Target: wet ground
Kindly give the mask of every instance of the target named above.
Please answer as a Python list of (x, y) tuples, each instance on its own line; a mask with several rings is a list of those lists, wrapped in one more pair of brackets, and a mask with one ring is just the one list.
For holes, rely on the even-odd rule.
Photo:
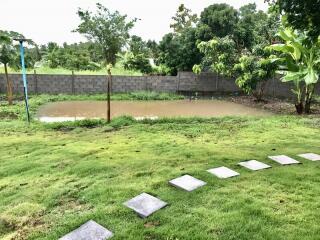
[[(111, 116), (113, 117), (125, 115), (129, 115), (136, 118), (149, 117), (190, 117), (194, 116), (203, 117), (230, 116), (267, 116), (272, 114), (270, 112), (254, 108), (231, 102), (218, 100), (196, 100), (192, 101), (186, 100), (181, 100), (177, 101), (113, 101), (111, 104)], [(39, 109), (37, 118), (47, 122), (57, 120), (57, 121), (70, 120), (89, 118), (106, 118), (107, 108), (106, 102), (96, 101), (69, 101), (65, 102), (59, 102), (46, 104)]]

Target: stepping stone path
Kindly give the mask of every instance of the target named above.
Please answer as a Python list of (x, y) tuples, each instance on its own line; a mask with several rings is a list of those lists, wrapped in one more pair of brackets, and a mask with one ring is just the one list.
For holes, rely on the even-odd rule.
[(145, 218), (149, 216), (153, 213), (166, 206), (167, 206), (167, 203), (146, 193), (143, 193), (139, 195), (128, 201), (124, 203), (124, 205), (133, 210), (140, 216), (143, 218)]
[(307, 153), (305, 154), (301, 154), (297, 156), (299, 156), (306, 159), (313, 161), (320, 161), (320, 155), (312, 153)]
[(249, 169), (253, 171), (263, 170), (264, 169), (270, 168), (272, 167), (264, 163), (254, 160), (249, 160), (251, 161), (240, 162), (238, 165), (242, 166)]
[(105, 240), (111, 238), (114, 234), (108, 230), (91, 219), (90, 221), (89, 221), (70, 233), (59, 239), (60, 240)]
[(299, 164), (300, 162), (296, 160), (285, 155), (281, 155), (277, 156), (269, 156), (270, 159), (277, 162), (282, 165), (286, 165)]
[(217, 167), (219, 168), (215, 168), (207, 170), (210, 173), (218, 177), (219, 178), (224, 179), (232, 177), (239, 176), (240, 174), (226, 167)]
[(176, 187), (180, 188), (189, 192), (190, 192), (196, 189), (205, 185), (206, 185), (206, 182), (204, 182), (189, 175), (184, 175), (184, 176), (174, 179), (168, 182), (172, 185)]
[[(91, 220), (58, 240), (105, 240), (110, 238), (114, 235), (112, 232), (92, 220)], [(143, 193), (124, 203), (124, 205), (133, 210), (144, 219), (167, 205), (167, 203), (146, 193)], [(169, 181), (169, 183), (174, 186), (190, 192), (207, 184), (207, 183), (189, 175), (185, 175)], [(222, 179), (238, 176), (241, 175), (237, 172), (224, 166), (207, 170), (210, 173)], [(237, 164), (254, 171), (271, 168), (271, 166), (256, 160), (252, 160), (248, 161), (244, 161)], [(282, 165), (298, 164), (300, 162), (285, 155), (280, 155), (276, 156), (269, 156), (270, 159), (277, 162)], [(313, 161), (320, 161), (320, 155), (312, 153), (304, 153), (297, 156)]]

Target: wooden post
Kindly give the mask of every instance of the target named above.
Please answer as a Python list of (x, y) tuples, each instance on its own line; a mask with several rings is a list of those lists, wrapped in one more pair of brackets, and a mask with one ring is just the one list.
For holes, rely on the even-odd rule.
[(178, 81), (177, 88), (176, 92), (179, 93), (180, 91), (180, 80), (181, 82), (180, 70), (177, 75)]
[(7, 92), (8, 104), (11, 105), (13, 104), (13, 97), (12, 84), (10, 80), (8, 75), (7, 64), (4, 64), (5, 74), (6, 79), (7, 83)]
[(109, 68), (108, 70), (107, 87), (107, 122), (110, 123), (111, 119), (111, 107), (110, 98), (111, 86), (112, 78), (111, 71)]
[(71, 90), (72, 94), (75, 94), (75, 75), (73, 69), (72, 72), (72, 77)]
[(35, 69), (34, 70), (34, 78), (35, 90), (35, 94), (38, 94), (38, 82), (37, 73)]

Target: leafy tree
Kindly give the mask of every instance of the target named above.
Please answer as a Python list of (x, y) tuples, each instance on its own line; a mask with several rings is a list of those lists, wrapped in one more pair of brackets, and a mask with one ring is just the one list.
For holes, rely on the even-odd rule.
[(149, 56), (153, 59), (157, 59), (159, 55), (159, 47), (156, 41), (152, 40), (148, 40), (146, 44), (147, 47), (149, 52)]
[[(37, 55), (36, 51), (36, 46), (34, 46), (28, 47), (24, 46), (24, 51), (25, 67), (28, 69), (33, 69), (40, 56)], [(15, 53), (13, 58), (11, 62), (9, 64), (10, 67), (16, 70), (22, 69), (21, 68), (21, 59), (20, 54), (17, 54), (20, 52), (19, 45), (15, 45), (14, 48)]]
[(139, 54), (141, 53), (148, 54), (148, 50), (147, 43), (143, 41), (141, 37), (134, 35), (133, 35), (130, 40), (129, 43), (129, 51), (133, 53), (134, 54)]
[(196, 29), (192, 28), (188, 28), (183, 31), (180, 35), (176, 35), (172, 33), (166, 34), (160, 42), (159, 45), (159, 56), (156, 62), (159, 65), (164, 65), (169, 68), (172, 75), (176, 75), (178, 71), (188, 71), (192, 70), (193, 65), (200, 63), (202, 58), (202, 55), (198, 49), (196, 44), (197, 40), (196, 33)]
[(320, 0), (265, 0), (270, 3), (274, 4), (279, 12), (280, 13), (284, 14), (289, 25), (298, 30), (302, 31), (306, 31), (308, 36), (312, 41), (317, 42), (320, 34), (320, 17), (319, 13), (320, 9)]
[(10, 31), (4, 31), (0, 30), (0, 61), (4, 66), (7, 85), (7, 93), (8, 101), (9, 105), (12, 105), (13, 101), (12, 81), (11, 80), (8, 75), (8, 65), (14, 61), (14, 60), (18, 55), (15, 49), (13, 42), (13, 38), (22, 38), (24, 37), (20, 34), (16, 32)]
[(239, 58), (239, 53), (238, 55), (235, 41), (228, 36), (222, 38), (216, 37), (209, 41), (205, 42), (201, 42), (198, 46), (200, 52), (204, 54), (201, 65), (198, 65), (194, 67), (197, 73), (204, 70), (205, 71), (210, 70), (219, 74), (230, 77), (233, 76), (233, 67), (237, 62)]
[(142, 72), (143, 73), (148, 74), (152, 72), (152, 67), (150, 64), (149, 60), (145, 54), (143, 53), (139, 53), (135, 54), (132, 52), (126, 52), (123, 57), (122, 62), (123, 65), (125, 69), (130, 70), (137, 70)]
[[(239, 63), (235, 64), (234, 69), (237, 75), (236, 83), (245, 93), (253, 95), (257, 101), (261, 101), (263, 97), (267, 81), (275, 75), (276, 68), (276, 64), (272, 60), (268, 58), (268, 54), (267, 54), (261, 49), (256, 51), (251, 55), (242, 55), (239, 60)], [(262, 51), (263, 55), (260, 55)]]
[(277, 16), (279, 16), (271, 13), (269, 15), (262, 11), (257, 11), (255, 3), (242, 6), (239, 10), (239, 20), (236, 27), (234, 31), (233, 38), (237, 44), (237, 49), (246, 49), (252, 51), (256, 44), (270, 44), (278, 30), (280, 22)]
[(204, 9), (205, 10), (201, 14), (200, 21), (197, 28), (197, 36), (200, 41), (208, 41), (215, 37), (224, 37), (228, 35), (232, 35), (235, 29), (238, 22), (238, 13), (236, 9), (227, 4), (214, 4)]
[(75, 31), (85, 35), (89, 40), (99, 44), (103, 52), (104, 57), (107, 63), (115, 64), (116, 60), (116, 55), (127, 42), (130, 36), (128, 31), (133, 28), (136, 19), (127, 21), (127, 15), (121, 15), (118, 11), (112, 12), (101, 4), (97, 3), (97, 11), (95, 14), (91, 12), (80, 9), (78, 10), (78, 14), (81, 20), (81, 23)]
[[(200, 65), (195, 65), (193, 71), (197, 73), (210, 70), (224, 76), (233, 77), (237, 78), (236, 82), (241, 89), (248, 94), (255, 96), (257, 100), (261, 100), (263, 96), (266, 80), (275, 74), (275, 64), (268, 60), (268, 55), (263, 51), (264, 47), (270, 44), (274, 41), (273, 35), (279, 24), (279, 18), (273, 14), (267, 14), (261, 11), (257, 11), (255, 4), (249, 4), (240, 8), (239, 12), (223, 4), (223, 14), (218, 10), (212, 11), (212, 15), (221, 17), (220, 23), (224, 23), (224, 17), (220, 16), (230, 15), (234, 16), (232, 23), (233, 28), (228, 30), (228, 32), (212, 32), (213, 37), (208, 41), (203, 41), (198, 44), (198, 48), (204, 56)], [(218, 17), (214, 20), (218, 22)], [(218, 34), (221, 36), (226, 35), (223, 37), (219, 37)]]
[(192, 27), (198, 22), (198, 18), (197, 14), (192, 14), (192, 13), (191, 9), (186, 8), (184, 4), (181, 4), (178, 8), (178, 9), (175, 16), (173, 17), (172, 18), (173, 21), (171, 25), (170, 26), (174, 31), (174, 33), (180, 34), (186, 29)]
[(133, 35), (135, 36), (132, 36), (129, 42), (128, 50), (122, 57), (122, 65), (123, 65), (125, 69), (132, 70), (137, 70), (142, 72), (143, 73), (148, 74), (152, 72), (152, 67), (150, 63), (149, 58), (150, 51), (147, 46), (147, 43), (143, 41), (141, 37), (137, 36)]
[(44, 58), (46, 63), (49, 67), (54, 68), (61, 67), (72, 70), (93, 70), (91, 71), (97, 70), (101, 68), (97, 62), (102, 61), (101, 55), (95, 44), (90, 42), (85, 43), (77, 43), (68, 45), (67, 43), (64, 43), (62, 48), (55, 43), (49, 43), (45, 51), (46, 51)]
[(293, 91), (296, 95), (296, 102), (295, 104), (297, 113), (310, 113), (312, 100), (314, 92), (315, 85), (318, 81), (320, 72), (320, 40), (314, 43), (310, 47), (307, 43), (307, 35), (302, 33), (288, 28), (279, 32), (280, 37), (283, 39), (284, 43), (270, 45), (270, 48), (281, 53), (280, 57), (273, 60), (278, 64), (280, 72), (284, 75), (282, 79), (283, 82), (293, 82), (295, 87)]

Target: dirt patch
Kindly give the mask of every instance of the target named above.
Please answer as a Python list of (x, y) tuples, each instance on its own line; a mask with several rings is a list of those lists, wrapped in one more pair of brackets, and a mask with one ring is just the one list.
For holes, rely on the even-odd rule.
[(4, 112), (0, 112), (0, 119), (6, 119), (13, 120), (18, 119), (18, 115), (12, 112), (8, 112), (2, 111)]
[[(236, 103), (238, 103), (246, 106), (269, 111), (279, 114), (291, 114), (296, 115), (296, 111), (295, 108), (294, 103), (290, 101), (285, 99), (269, 98), (265, 98), (264, 101), (257, 102), (253, 97), (249, 96), (227, 96), (223, 98), (223, 99)], [(320, 103), (316, 102), (315, 102), (312, 107), (312, 115), (320, 116)]]

